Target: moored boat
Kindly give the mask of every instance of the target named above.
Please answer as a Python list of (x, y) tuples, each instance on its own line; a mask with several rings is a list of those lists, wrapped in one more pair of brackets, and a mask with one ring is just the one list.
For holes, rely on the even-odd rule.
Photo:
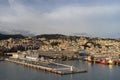
[(114, 61), (110, 59), (108, 62), (109, 65), (115, 65), (115, 61)]
[(99, 63), (107, 65), (108, 64), (106, 60), (101, 60), (101, 62)]
[(102, 61), (99, 59), (95, 59), (94, 62), (96, 63), (100, 63)]

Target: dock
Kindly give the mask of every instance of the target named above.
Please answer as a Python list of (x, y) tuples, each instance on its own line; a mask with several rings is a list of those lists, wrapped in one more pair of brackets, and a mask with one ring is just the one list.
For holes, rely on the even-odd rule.
[(49, 72), (61, 75), (73, 74), (78, 73), (83, 73), (88, 71), (85, 69), (80, 69), (73, 66), (63, 64), (52, 62), (54, 63), (48, 63), (51, 64), (58, 66), (56, 67), (52, 67), (40, 65), (30, 63), (23, 61), (19, 61), (7, 58), (6, 57), (5, 61), (12, 62), (14, 63), (23, 65), (29, 67), (41, 70), (48, 72)]

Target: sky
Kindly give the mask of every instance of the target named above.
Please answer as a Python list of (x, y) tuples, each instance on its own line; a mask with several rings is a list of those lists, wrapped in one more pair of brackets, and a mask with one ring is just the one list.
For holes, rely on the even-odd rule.
[(116, 37), (120, 38), (120, 31), (119, 33), (120, 27), (120, 0), (0, 0), (0, 31), (7, 31), (12, 33), (17, 32), (15, 33), (19, 32), (23, 33), (24, 32), (28, 33), (41, 34), (65, 34), (69, 35), (74, 34), (85, 34), (103, 37)]

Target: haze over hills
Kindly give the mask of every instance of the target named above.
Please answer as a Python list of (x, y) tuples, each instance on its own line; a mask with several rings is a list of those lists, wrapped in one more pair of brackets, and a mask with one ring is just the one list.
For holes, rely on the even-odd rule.
[(1, 30), (0, 28), (0, 33), (3, 34), (11, 35), (20, 34), (24, 36), (35, 36), (35, 34), (30, 32), (31, 31), (23, 30), (11, 29), (6, 29), (2, 28)]
[[(60, 34), (61, 36), (61, 33), (56, 33), (52, 34), (54, 33), (48, 34), (49, 33), (43, 34), (37, 34), (33, 33), (30, 31), (24, 30), (12, 29), (8, 29), (0, 28), (0, 34), (12, 35), (19, 34), (24, 36), (27, 37), (28, 36), (33, 37), (37, 36), (36, 37), (40, 36), (39, 37), (45, 36), (49, 35), (47, 36), (53, 36), (54, 38), (54, 35), (59, 34)], [(82, 32), (78, 32), (74, 33), (72, 32), (68, 34), (62, 34), (63, 35), (72, 36), (79, 36), (77, 37), (81, 36), (90, 37), (94, 37), (107, 38), (120, 38), (120, 33), (115, 32), (117, 33), (111, 33), (107, 32), (102, 34), (96, 33), (92, 33)], [(99, 34), (99, 35), (98, 36), (98, 34)]]
[(110, 38), (115, 39), (113, 38), (117, 39), (115, 38), (119, 39), (120, 37), (120, 33), (107, 33), (103, 35), (103, 34), (96, 35), (95, 33), (93, 34), (88, 33), (84, 32), (83, 34), (82, 32), (76, 33), (72, 33), (71, 31), (71, 34), (58, 34), (60, 33), (56, 34), (57, 33), (53, 34), (40, 34), (38, 35), (34, 33), (32, 33), (29, 31), (23, 30), (9, 29), (10, 30), (1, 28), (0, 31), (0, 40), (4, 39), (15, 38), (21, 38), (30, 37), (43, 38), (52, 39), (56, 39), (62, 37), (63, 38), (64, 36), (64, 38), (69, 36), (70, 38), (70, 36), (73, 37), (73, 36), (76, 37), (80, 37), (80, 36), (93, 38), (97, 37), (102, 38)]
[[(0, 40), (8, 39), (11, 38), (16, 39), (17, 38), (21, 39), (27, 37), (33, 37), (40, 38), (53, 39), (57, 39), (61, 38), (65, 39), (70, 38), (78, 38), (82, 36), (83, 37), (96, 38), (101, 38), (108, 39), (120, 39), (117, 37), (117, 38), (115, 37), (117, 36), (120, 36), (119, 35), (118, 33), (116, 36), (113, 35), (108, 35), (112, 37), (100, 37), (92, 35), (85, 33), (75, 33), (70, 35), (58, 34), (42, 34), (38, 35), (30, 34), (23, 34), (25, 33), (18, 34), (4, 33), (0, 32)], [(27, 36), (26, 37), (26, 35), (27, 35)]]

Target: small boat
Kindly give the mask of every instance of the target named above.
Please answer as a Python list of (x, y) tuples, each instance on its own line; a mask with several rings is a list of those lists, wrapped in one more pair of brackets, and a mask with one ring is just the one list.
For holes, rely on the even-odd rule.
[(114, 61), (110, 59), (108, 62), (109, 65), (115, 65), (115, 62)]
[(99, 63), (107, 65), (108, 64), (106, 60), (101, 60), (101, 62)]

